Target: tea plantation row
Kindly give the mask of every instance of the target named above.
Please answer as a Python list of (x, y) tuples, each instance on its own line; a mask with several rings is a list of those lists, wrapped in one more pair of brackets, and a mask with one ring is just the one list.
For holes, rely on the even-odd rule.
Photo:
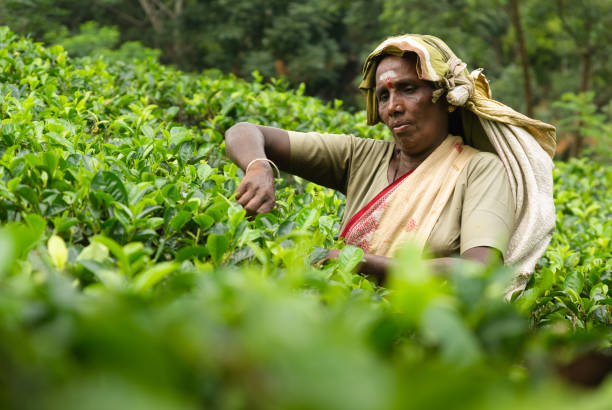
[(383, 128), (365, 126), (365, 114), (342, 112), (340, 101), (330, 105), (285, 88), (284, 83), (245, 82), (213, 71), (191, 76), (150, 61), (125, 63), (88, 58), (71, 61), (60, 47), (45, 48), (0, 27), (0, 277), (0, 402), (2, 408), (300, 408), (414, 408), (463, 407), (532, 408), (536, 406), (604, 408), (612, 398), (610, 379), (593, 392), (574, 392), (558, 379), (566, 363), (588, 351), (610, 348), (611, 315), (612, 169), (583, 159), (558, 164), (555, 172), (557, 231), (526, 293), (511, 304), (501, 298), (509, 270), (496, 266), (481, 270), (468, 264), (453, 272), (447, 281), (432, 276), (411, 248), (402, 253), (385, 287), (378, 287), (354, 272), (362, 251), (348, 246), (337, 261), (320, 266), (311, 265), (325, 247), (333, 246), (343, 208), (342, 198), (333, 192), (288, 176), (278, 182), (278, 208), (251, 221), (232, 198), (242, 173), (223, 154), (223, 132), (236, 121), (251, 121), (291, 129), (351, 133), (370, 138), (384, 138)]

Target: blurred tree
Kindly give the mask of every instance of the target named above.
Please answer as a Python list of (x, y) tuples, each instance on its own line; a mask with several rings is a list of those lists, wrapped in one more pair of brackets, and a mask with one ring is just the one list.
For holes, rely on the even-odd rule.
[(182, 35), (182, 16), (185, 4), (185, 0), (138, 0), (138, 1), (146, 15), (148, 20), (158, 36), (162, 36), (167, 33), (167, 29), (170, 28), (172, 35), (172, 50), (175, 62), (180, 64), (184, 62), (184, 57), (185, 59)]
[(112, 26), (106, 26), (100, 27), (96, 21), (91, 21), (82, 24), (79, 28), (79, 32), (71, 35), (65, 26), (61, 26), (57, 31), (48, 31), (43, 37), (50, 42), (60, 44), (73, 56), (82, 56), (91, 55), (100, 52), (100, 50), (114, 48), (119, 42), (120, 33), (116, 27)]
[[(576, 94), (572, 93), (566, 93), (562, 96), (560, 101), (553, 103), (553, 109), (559, 110), (559, 127), (572, 134), (563, 140), (564, 144), (567, 148), (564, 153), (567, 156), (578, 156), (584, 145), (584, 140), (590, 140), (588, 145), (592, 146), (590, 153), (601, 161), (610, 161), (612, 150), (612, 116), (607, 113), (605, 109), (602, 110), (593, 103), (595, 93), (591, 91), (589, 92)], [(612, 102), (605, 108), (612, 109)], [(582, 139), (581, 144), (577, 144), (579, 139)]]
[(518, 3), (518, 0), (509, 0), (510, 12), (517, 39), (517, 46), (519, 53), (523, 70), (524, 87), (526, 110), (528, 116), (533, 116), (533, 100), (531, 88), (530, 69), (525, 43)]
[(565, 34), (569, 36), (575, 44), (573, 52), (579, 56), (581, 61), (580, 92), (587, 92), (590, 87), (596, 60), (603, 59), (606, 66), (612, 46), (612, 3), (608, 0), (589, 0), (577, 3), (563, 0), (556, 0), (556, 6)]
[[(612, 51), (612, 2), (605, 0), (586, 0), (582, 2), (570, 2), (563, 0), (557, 0), (551, 5), (531, 0), (526, 3), (525, 12), (526, 37), (531, 40), (528, 52), (540, 84), (543, 101), (553, 101), (558, 100), (567, 93), (585, 94), (592, 90), (596, 93), (591, 96), (592, 103), (600, 109), (609, 103), (612, 96), (612, 89), (609, 85), (609, 79), (612, 75), (612, 71), (608, 63), (608, 57)], [(589, 117), (584, 115), (585, 119), (577, 123), (572, 127), (567, 127), (567, 123), (561, 118), (561, 136), (569, 138), (572, 142), (570, 146), (570, 155), (574, 156), (579, 155), (583, 148), (586, 138), (590, 137), (589, 133), (583, 131), (588, 129)], [(559, 112), (552, 112), (552, 116), (559, 115)]]
[[(196, 58), (200, 60), (199, 66), (213, 66), (247, 77), (253, 70), (257, 70), (266, 77), (277, 76), (287, 77), (293, 85), (305, 81), (309, 92), (327, 99), (343, 96), (350, 99), (359, 94), (353, 82), (361, 70), (364, 43), (370, 44), (378, 38), (378, 22), (376, 18), (380, 11), (380, 2), (376, 0), (367, 2), (363, 0), (353, 1), (344, 0), (332, 1), (320, 0), (292, 1), (268, 0), (213, 0), (205, 3), (199, 1), (200, 13), (189, 13), (185, 26), (201, 28), (205, 33), (194, 33)], [(203, 25), (195, 21), (205, 14), (209, 15)]]
[(595, 87), (598, 94), (596, 101), (601, 107), (612, 98), (612, 90), (609, 86), (605, 88), (597, 88), (608, 83), (611, 73), (607, 58), (612, 50), (612, 3), (608, 0), (586, 0), (582, 2), (570, 2), (563, 0), (556, 0), (551, 4), (531, 0), (526, 2), (525, 17), (526, 38), (528, 39), (528, 52), (541, 84), (547, 87), (546, 93), (552, 93), (555, 100), (566, 91), (585, 92)]

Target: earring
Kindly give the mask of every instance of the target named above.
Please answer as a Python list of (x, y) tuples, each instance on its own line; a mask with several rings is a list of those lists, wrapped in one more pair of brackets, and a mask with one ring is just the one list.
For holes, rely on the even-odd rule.
[(454, 112), (457, 107), (453, 105), (449, 105), (448, 108), (448, 112), (450, 113)]

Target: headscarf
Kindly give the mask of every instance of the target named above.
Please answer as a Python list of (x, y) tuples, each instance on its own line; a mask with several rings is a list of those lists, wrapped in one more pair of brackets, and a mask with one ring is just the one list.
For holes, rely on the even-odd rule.
[(555, 128), (551, 125), (530, 118), (491, 98), (489, 84), (481, 69), (468, 73), (466, 66), (441, 39), (428, 35), (408, 34), (389, 38), (379, 45), (368, 57), (364, 66), (360, 88), (366, 95), (367, 124), (374, 125), (380, 121), (375, 91), (377, 63), (386, 55), (402, 56), (410, 51), (417, 55), (416, 71), (419, 78), (434, 83), (433, 103), (444, 96), (450, 105), (460, 107), (465, 143), (478, 149), (496, 153), (504, 164), (515, 200), (515, 226), (504, 256), (505, 263), (516, 267), (516, 276), (507, 290), (507, 298), (516, 291), (524, 288), (538, 260), (545, 251), (550, 241), (555, 222), (555, 212), (553, 200), (552, 163), (556, 145)]

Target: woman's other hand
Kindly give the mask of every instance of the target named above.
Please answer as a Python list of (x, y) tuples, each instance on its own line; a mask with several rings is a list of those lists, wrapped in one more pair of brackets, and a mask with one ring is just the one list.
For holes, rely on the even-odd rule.
[(249, 216), (253, 216), (257, 214), (271, 211), (275, 204), (274, 173), (271, 166), (268, 162), (259, 160), (254, 162), (249, 168), (243, 179), (236, 190), (236, 199), (244, 208)]
[(314, 264), (315, 266), (319, 266), (324, 264), (327, 261), (331, 259), (337, 259), (339, 255), (340, 251), (339, 249), (329, 249), (327, 255), (316, 262)]

